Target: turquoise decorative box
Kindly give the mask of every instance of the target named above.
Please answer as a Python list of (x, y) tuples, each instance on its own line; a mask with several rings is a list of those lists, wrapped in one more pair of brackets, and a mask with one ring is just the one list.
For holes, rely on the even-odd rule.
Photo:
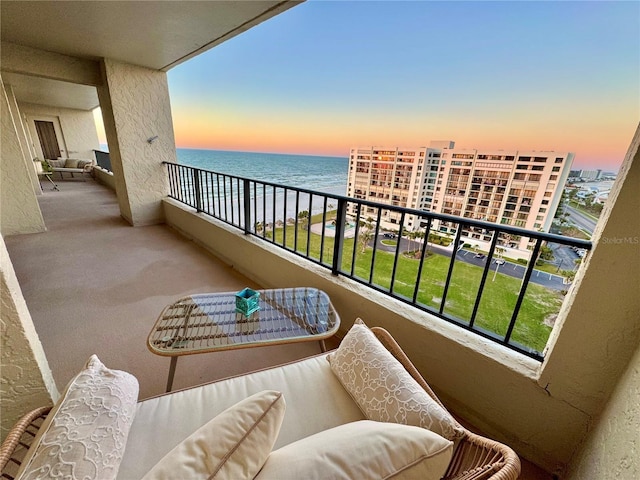
[(243, 290), (235, 294), (236, 306), (235, 311), (247, 316), (260, 309), (259, 302), (260, 293), (256, 291), (249, 288), (244, 288)]

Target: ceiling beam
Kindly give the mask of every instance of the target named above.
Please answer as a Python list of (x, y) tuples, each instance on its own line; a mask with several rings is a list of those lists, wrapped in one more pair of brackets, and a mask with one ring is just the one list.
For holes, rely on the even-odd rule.
[(102, 84), (99, 62), (50, 52), (8, 42), (1, 42), (1, 58), (0, 63), (2, 71), (39, 77), (85, 85), (98, 86)]

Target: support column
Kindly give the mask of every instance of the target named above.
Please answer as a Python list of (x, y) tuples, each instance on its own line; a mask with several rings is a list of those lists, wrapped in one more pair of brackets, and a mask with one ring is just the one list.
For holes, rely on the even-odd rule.
[(36, 408), (53, 404), (59, 396), (51, 371), (31, 318), (2, 237), (0, 237), (0, 291), (2, 318), (0, 322), (1, 339), (0, 354), (0, 396), (3, 400), (0, 404), (0, 436), (3, 441), (14, 423), (24, 414)]
[(164, 223), (164, 218), (161, 201), (168, 193), (168, 181), (164, 161), (176, 162), (176, 155), (167, 79), (166, 73), (108, 59), (104, 59), (101, 64), (103, 85), (97, 88), (107, 137), (121, 215), (132, 225), (137, 226)]
[(11, 113), (8, 96), (3, 83), (0, 78), (0, 120), (1, 124), (0, 173), (0, 203), (1, 207), (0, 216), (0, 232), (4, 235), (41, 232), (46, 230), (41, 211), (34, 190), (29, 171), (25, 162), (18, 135), (18, 130)]
[(31, 149), (24, 126), (24, 122), (22, 121), (20, 109), (19, 109), (12, 85), (5, 85), (5, 89), (7, 94), (9, 106), (16, 127), (19, 143), (21, 148), (24, 161), (30, 176), (34, 191), (38, 195), (42, 194), (42, 190), (38, 176), (36, 167), (33, 161), (35, 156)]

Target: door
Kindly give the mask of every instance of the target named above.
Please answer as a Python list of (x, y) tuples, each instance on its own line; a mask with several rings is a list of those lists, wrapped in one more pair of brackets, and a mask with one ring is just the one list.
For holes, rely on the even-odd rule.
[(61, 156), (61, 154), (53, 122), (36, 120), (35, 123), (36, 131), (38, 135), (43, 154), (45, 159), (56, 159)]

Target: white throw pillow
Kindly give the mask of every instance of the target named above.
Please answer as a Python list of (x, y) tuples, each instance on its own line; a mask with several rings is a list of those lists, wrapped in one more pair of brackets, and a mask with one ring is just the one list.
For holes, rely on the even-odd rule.
[(252, 396), (229, 408), (201, 427), (179, 444), (164, 457), (144, 476), (142, 480), (213, 479), (231, 479), (235, 480), (252, 479), (262, 467), (270, 453), (277, 438), (285, 411), (285, 402), (282, 393), (274, 391), (263, 391)]
[(79, 160), (77, 159), (66, 158), (64, 165), (64, 168), (78, 168), (78, 164)]
[(334, 480), (401, 479), (439, 480), (444, 474), (452, 458), (453, 443), (428, 430), (419, 427), (363, 420), (342, 425), (299, 440), (272, 452), (255, 480), (299, 480), (330, 479)]
[(357, 320), (342, 341), (338, 349), (328, 357), (332, 370), (368, 419), (372, 420), (405, 424), (426, 428), (450, 440), (461, 437), (465, 432), (448, 412), (432, 399), (399, 362), (382, 344), (361, 320)]
[(127, 372), (107, 369), (94, 354), (80, 373), (73, 378), (41, 427), (16, 477), (21, 480), (29, 480), (45, 478), (93, 479), (107, 480), (116, 478), (126, 444), (128, 434), (135, 414), (139, 387), (137, 379)]

